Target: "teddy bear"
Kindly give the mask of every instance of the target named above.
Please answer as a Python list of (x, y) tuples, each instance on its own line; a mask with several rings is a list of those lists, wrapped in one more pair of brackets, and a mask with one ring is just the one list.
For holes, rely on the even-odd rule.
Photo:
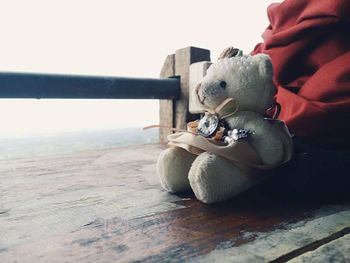
[[(198, 200), (208, 204), (224, 201), (233, 197), (250, 188), (264, 179), (268, 171), (288, 161), (292, 154), (292, 145), (291, 136), (283, 121), (272, 118), (266, 118), (266, 111), (276, 104), (273, 100), (277, 90), (273, 84), (273, 70), (271, 61), (268, 55), (263, 54), (253, 55), (243, 55), (240, 50), (231, 47), (224, 50), (217, 61), (210, 66), (206, 74), (195, 89), (196, 99), (206, 111), (204, 116), (199, 120), (188, 124), (188, 131), (175, 133), (168, 136), (168, 143), (169, 147), (160, 154), (157, 164), (157, 171), (162, 187), (170, 193), (177, 193), (192, 190)], [(276, 113), (278, 108), (274, 107)]]

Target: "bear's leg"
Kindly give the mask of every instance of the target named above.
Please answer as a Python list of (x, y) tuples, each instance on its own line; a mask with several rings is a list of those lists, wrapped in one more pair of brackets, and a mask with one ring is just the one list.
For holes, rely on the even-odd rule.
[(189, 179), (191, 187), (198, 199), (203, 202), (208, 204), (223, 201), (233, 197), (253, 186), (257, 181), (257, 179), (245, 174), (232, 163), (229, 161), (214, 154), (204, 152), (195, 159), (189, 172)]
[(157, 165), (157, 170), (160, 180), (162, 187), (166, 190), (173, 193), (185, 191), (190, 190), (190, 185), (188, 179), (188, 173), (192, 164), (196, 157), (197, 156), (188, 152), (181, 148), (177, 147), (172, 147), (165, 150), (160, 154)]

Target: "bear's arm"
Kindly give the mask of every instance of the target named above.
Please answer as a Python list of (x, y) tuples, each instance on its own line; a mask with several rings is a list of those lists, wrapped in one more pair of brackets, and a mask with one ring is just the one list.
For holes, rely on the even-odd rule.
[(234, 117), (231, 117), (226, 120), (229, 125), (231, 129), (237, 128), (238, 129), (248, 129), (254, 132), (249, 136), (248, 141), (255, 149), (259, 155), (261, 159), (264, 164), (275, 164), (281, 161), (283, 157), (283, 145), (278, 132), (272, 125), (259, 114), (254, 112), (246, 112), (242, 111), (237, 113)]

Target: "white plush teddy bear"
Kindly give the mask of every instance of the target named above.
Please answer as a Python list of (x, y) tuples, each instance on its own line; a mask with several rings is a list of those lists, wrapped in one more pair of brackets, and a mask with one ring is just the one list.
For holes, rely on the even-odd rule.
[(161, 153), (157, 165), (157, 169), (163, 188), (172, 193), (182, 192), (192, 189), (197, 199), (205, 203), (212, 203), (226, 200), (248, 189), (262, 179), (260, 171), (272, 168), (290, 159), (292, 145), (290, 136), (283, 122), (276, 120), (263, 118), (265, 113), (273, 104), (276, 90), (272, 82), (273, 73), (270, 59), (267, 55), (261, 54), (253, 56), (243, 55), (236, 49), (228, 48), (222, 54), (218, 61), (210, 66), (206, 75), (199, 84), (196, 89), (198, 101), (206, 108), (207, 112), (199, 122), (189, 124), (199, 127), (190, 128), (189, 132), (176, 133), (168, 136), (170, 147)]

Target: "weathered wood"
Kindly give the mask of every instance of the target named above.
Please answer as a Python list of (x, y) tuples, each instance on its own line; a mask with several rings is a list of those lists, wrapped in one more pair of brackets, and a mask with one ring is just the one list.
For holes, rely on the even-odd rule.
[(292, 263), (309, 263), (324, 262), (341, 263), (350, 262), (350, 233), (342, 237), (324, 245), (313, 251), (308, 252), (288, 262)]
[(66, 75), (23, 73), (0, 72), (0, 98), (59, 98), (82, 99), (176, 99), (179, 97), (180, 85), (179, 80), (175, 79), (130, 78), (122, 77), (90, 76)]
[[(172, 100), (160, 100), (159, 118), (160, 124), (166, 126), (170, 127), (174, 127), (175, 123), (174, 118), (174, 101)], [(172, 54), (167, 56), (164, 62), (160, 75), (161, 78), (165, 78), (174, 77), (175, 75), (175, 56), (176, 55)], [(159, 132), (159, 136), (160, 142), (165, 142), (167, 139), (167, 135), (171, 134), (173, 132), (169, 129), (160, 128)]]
[(312, 217), (305, 220), (301, 220), (297, 223), (283, 224), (277, 227), (274, 231), (247, 233), (254, 236), (254, 240), (240, 246), (232, 246), (228, 248), (217, 249), (206, 255), (197, 258), (192, 261), (197, 262), (213, 262), (215, 261), (224, 263), (233, 261), (238, 263), (253, 262), (267, 262), (276, 263), (285, 262), (291, 259), (290, 257), (284, 257), (284, 255), (291, 253), (296, 250), (300, 250), (304, 247), (326, 238), (331, 235), (340, 231), (350, 228), (350, 211), (349, 207), (343, 207), (347, 210), (337, 212), (330, 207), (328, 209), (324, 209), (313, 213)]
[(350, 211), (347, 205), (328, 206), (318, 210), (329, 203), (304, 200), (297, 202), (262, 196), (256, 189), (225, 203), (209, 206), (198, 202), (191, 193), (180, 195), (168, 194), (162, 190), (155, 172), (155, 163), (159, 154), (164, 148), (159, 145), (144, 145), (68, 155), (6, 160), (0, 160), (0, 262), (169, 262), (206, 261), (239, 262), (238, 259), (254, 259), (243, 262), (266, 262), (266, 259), (273, 259), (331, 235), (349, 225), (350, 221)]
[(188, 109), (189, 101), (189, 74), (190, 64), (201, 61), (210, 61), (210, 52), (209, 50), (193, 47), (188, 47), (186, 48), (180, 49), (175, 52), (175, 74), (181, 77), (181, 92), (180, 99), (176, 101), (175, 108), (175, 124), (176, 128), (180, 128), (185, 129), (187, 122), (193, 119), (189, 113), (189, 107)]
[[(166, 77), (173, 77), (175, 76), (180, 77), (181, 93), (179, 100), (160, 100), (160, 124), (167, 126), (185, 129), (186, 128), (186, 124), (189, 120), (193, 119), (189, 113), (189, 73), (190, 65), (196, 62), (210, 60), (210, 51), (205, 49), (190, 47), (176, 50), (175, 55), (169, 55), (166, 59), (162, 68), (160, 76), (163, 78)], [(165, 142), (167, 135), (172, 133), (172, 131), (168, 129), (160, 129), (160, 133), (159, 137), (161, 142)]]

